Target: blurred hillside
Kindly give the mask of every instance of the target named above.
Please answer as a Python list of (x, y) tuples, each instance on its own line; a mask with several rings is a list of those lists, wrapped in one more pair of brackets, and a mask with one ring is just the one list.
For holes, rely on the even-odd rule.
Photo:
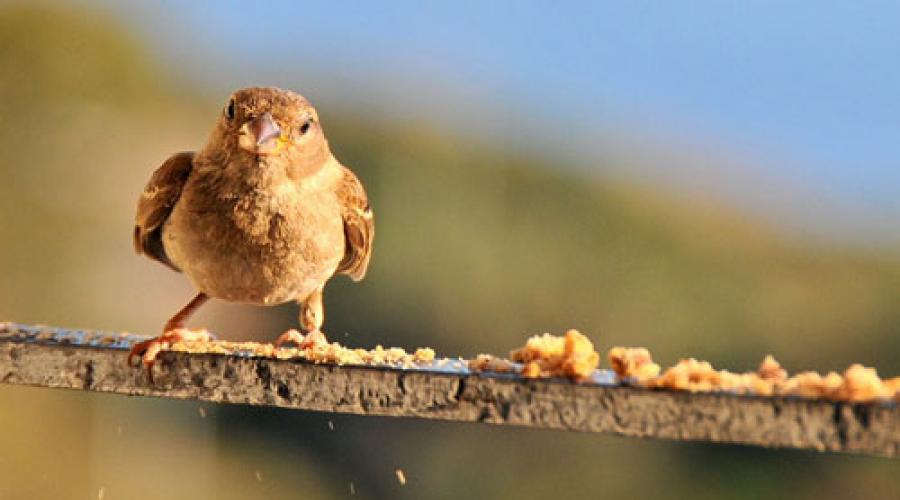
[[(320, 109), (335, 154), (365, 181), (375, 210), (378, 235), (369, 277), (359, 285), (339, 278), (326, 291), (326, 330), (335, 339), (353, 345), (430, 345), (445, 356), (503, 353), (532, 333), (578, 327), (604, 349), (616, 344), (647, 346), (663, 364), (691, 354), (734, 369), (750, 368), (771, 351), (791, 370), (840, 368), (858, 360), (889, 374), (900, 373), (896, 344), (900, 327), (900, 260), (893, 252), (854, 251), (791, 238), (724, 205), (626, 181), (579, 176), (539, 158), (448, 135), (427, 123), (386, 122)], [(326, 416), (246, 408), (224, 408), (202, 421), (184, 403), (125, 400), (0, 386), (0, 441), (10, 443), (0, 465), (0, 498), (57, 498), (67, 488), (93, 495), (105, 484), (110, 498), (202, 497), (241, 498), (256, 487), (251, 474), (242, 487), (224, 488), (219, 481), (255, 467), (267, 467), (269, 496), (301, 488), (314, 497), (343, 497), (349, 481), (374, 496), (540, 498), (566, 487), (576, 496), (630, 491), (649, 472), (661, 482), (643, 484), (647, 495), (677, 492), (702, 498), (768, 494), (812, 498), (851, 490), (855, 481), (870, 481), (874, 490), (900, 487), (900, 480), (878, 474), (887, 467), (879, 461), (617, 440), (612, 438), (434, 424), (340, 418), (337, 433), (325, 431)], [(53, 8), (9, 7), (0, 9), (0, 280), (0, 319), (153, 333), (192, 294), (185, 278), (132, 253), (130, 237), (134, 203), (151, 171), (173, 152), (200, 147), (227, 96), (186, 87), (163, 61), (153, 61), (115, 21), (97, 13)], [(269, 340), (296, 323), (293, 304), (269, 309), (214, 304), (194, 320), (229, 338)], [(732, 481), (707, 478), (707, 467), (723, 477), (754, 469), (737, 495)], [(397, 492), (391, 474), (396, 464), (405, 465), (412, 484)], [(32, 473), (36, 462), (58, 471), (60, 480), (48, 483)], [(179, 479), (147, 490), (136, 474)], [(789, 484), (782, 468), (789, 460), (795, 468)], [(193, 466), (173, 471), (168, 459)], [(601, 487), (583, 480), (596, 474)]]

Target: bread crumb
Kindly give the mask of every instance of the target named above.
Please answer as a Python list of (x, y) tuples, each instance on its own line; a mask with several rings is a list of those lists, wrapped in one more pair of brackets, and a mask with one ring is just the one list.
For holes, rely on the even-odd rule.
[(866, 402), (876, 400), (889, 399), (893, 397), (895, 391), (891, 391), (886, 387), (874, 368), (865, 367), (860, 364), (853, 364), (844, 372), (843, 379), (843, 383), (834, 392), (832, 397), (836, 399), (857, 402)]
[(893, 377), (895, 378), (888, 379), (884, 381), (884, 385), (888, 392), (893, 394), (894, 399), (900, 400), (900, 377)]
[(900, 377), (886, 381), (882, 381), (874, 368), (865, 367), (859, 364), (852, 364), (842, 375), (832, 371), (823, 377), (818, 373), (810, 371), (802, 372), (788, 379), (779, 386), (778, 394), (814, 398), (823, 398), (837, 401), (866, 402), (896, 398), (900, 389)]
[(501, 373), (508, 373), (517, 371), (516, 365), (505, 359), (496, 357), (488, 354), (479, 354), (473, 359), (468, 361), (467, 365), (469, 370), (479, 372), (485, 371)]
[[(410, 353), (401, 348), (377, 345), (374, 349), (348, 348), (336, 342), (318, 344), (306, 349), (292, 348), (276, 348), (271, 344), (223, 341), (203, 342), (176, 342), (170, 350), (194, 353), (236, 354), (279, 359), (303, 359), (315, 363), (330, 363), (340, 365), (386, 365), (402, 367), (436, 364), (478, 372), (516, 373), (525, 378), (562, 377), (582, 381), (592, 376), (599, 363), (599, 356), (590, 340), (578, 331), (569, 329), (562, 337), (547, 333), (530, 337), (523, 347), (510, 351), (509, 359), (481, 353), (472, 360), (436, 360), (435, 350), (422, 346)], [(738, 373), (715, 369), (710, 362), (689, 358), (682, 359), (675, 365), (662, 370), (645, 347), (617, 347), (609, 350), (607, 355), (612, 369), (620, 379), (633, 379), (640, 386), (698, 392), (727, 391), (742, 394), (791, 396), (855, 402), (865, 402), (894, 399), (900, 402), (900, 377), (882, 380), (875, 369), (854, 364), (841, 374), (833, 371), (823, 375), (808, 370), (791, 376), (771, 354), (766, 355), (755, 372)], [(199, 416), (206, 418), (206, 408), (198, 407)], [(120, 425), (116, 434), (122, 434)]]
[(398, 480), (401, 485), (405, 485), (407, 481), (403, 470), (401, 469), (396, 469), (395, 472), (396, 476)]
[(825, 396), (825, 386), (823, 378), (819, 373), (811, 371), (805, 371), (795, 375), (786, 381), (779, 389), (779, 393), (783, 395), (787, 395), (816, 398)]
[(413, 357), (416, 362), (425, 363), (429, 363), (435, 360), (436, 354), (434, 350), (430, 348), (419, 348), (414, 352)]
[(511, 359), (524, 365), (520, 373), (524, 377), (528, 378), (549, 377), (566, 377), (576, 380), (583, 380), (590, 377), (599, 364), (599, 355), (594, 349), (593, 345), (589, 339), (575, 329), (569, 329), (563, 338), (548, 333), (531, 337), (527, 341), (525, 346), (510, 353)]
[(645, 385), (651, 387), (702, 392), (722, 390), (765, 396), (780, 395), (854, 402), (867, 402), (897, 398), (900, 391), (900, 377), (883, 382), (874, 368), (868, 368), (858, 364), (851, 365), (842, 375), (833, 371), (823, 375), (813, 371), (805, 371), (790, 377), (773, 356), (767, 355), (756, 372), (736, 373), (714, 369), (709, 362), (688, 358), (669, 368), (659, 377), (645, 381)]
[(214, 341), (210, 342), (175, 342), (170, 349), (176, 351), (194, 353), (210, 353), (230, 355), (239, 354), (278, 359), (303, 359), (315, 363), (330, 363), (340, 365), (379, 365), (412, 366), (434, 362), (436, 355), (433, 349), (425, 347), (417, 349), (411, 354), (398, 347), (386, 348), (380, 345), (371, 350), (345, 347), (336, 342), (317, 344), (306, 349), (292, 347), (276, 348), (271, 344), (252, 342)]
[(661, 367), (653, 361), (649, 351), (645, 348), (636, 348), (614, 347), (608, 351), (608, 358), (613, 370), (620, 378), (633, 377), (640, 381), (644, 381), (658, 376)]
[(761, 363), (756, 373), (764, 380), (776, 382), (784, 382), (787, 378), (787, 371), (782, 368), (780, 364), (771, 354), (767, 354)]
[(713, 388), (714, 382), (718, 380), (717, 373), (710, 363), (705, 361), (699, 361), (693, 358), (682, 359), (675, 365), (666, 369), (654, 382), (653, 386), (696, 392), (708, 391)]

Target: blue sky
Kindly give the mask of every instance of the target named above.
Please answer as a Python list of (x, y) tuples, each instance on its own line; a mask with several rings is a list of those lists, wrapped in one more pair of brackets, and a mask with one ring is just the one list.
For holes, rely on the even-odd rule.
[[(268, 2), (264, 6), (246, 2), (170, 2), (112, 6), (158, 46), (160, 58), (195, 69), (194, 74), (227, 88), (263, 80), (286, 85), (301, 80), (312, 93), (337, 94), (368, 103), (370, 112), (435, 115), (462, 113), (452, 119), (477, 134), (480, 127), (564, 145), (578, 142), (577, 151), (589, 151), (597, 135), (622, 135), (653, 150), (675, 144), (703, 157), (729, 158), (739, 172), (722, 175), (735, 197), (748, 190), (748, 179), (762, 178), (796, 188), (798, 199), (827, 199), (830, 208), (852, 214), (847, 223), (900, 232), (900, 3), (852, 2), (482, 2), (466, 1), (444, 2)], [(662, 162), (648, 174), (677, 181), (680, 174)], [(708, 171), (686, 169), (683, 176), (705, 176)], [(372, 105), (376, 97), (384, 98), (384, 106)]]

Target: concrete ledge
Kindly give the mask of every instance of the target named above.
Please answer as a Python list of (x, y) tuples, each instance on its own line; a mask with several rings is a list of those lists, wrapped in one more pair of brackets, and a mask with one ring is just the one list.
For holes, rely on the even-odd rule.
[(163, 352), (159, 358), (152, 384), (143, 370), (125, 365), (131, 343), (145, 339), (138, 336), (0, 323), (0, 383), (241, 404), (262, 405), (303, 410), (435, 419), (590, 432), (608, 432), (630, 436), (858, 453), (894, 457), (900, 454), (900, 411), (895, 404), (855, 404), (795, 398), (742, 396), (718, 393), (695, 394), (618, 385), (610, 371), (600, 370), (590, 382), (579, 384), (557, 379), (522, 379), (512, 375), (472, 373), (459, 361), (439, 362), (416, 367), (331, 365), (233, 355)]

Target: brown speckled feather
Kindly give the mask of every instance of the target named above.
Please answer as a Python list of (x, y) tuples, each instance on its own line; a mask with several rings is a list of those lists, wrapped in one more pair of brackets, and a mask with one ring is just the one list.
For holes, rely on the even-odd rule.
[(145, 255), (166, 265), (176, 271), (181, 271), (167, 256), (162, 243), (162, 228), (179, 198), (186, 181), (192, 170), (194, 152), (182, 152), (174, 155), (164, 162), (153, 174), (140, 197), (138, 202), (133, 239), (136, 252)]
[(345, 254), (336, 271), (350, 276), (355, 281), (359, 281), (365, 276), (371, 256), (374, 234), (374, 225), (373, 214), (369, 205), (367, 196), (362, 185), (356, 176), (348, 169), (344, 168), (344, 175), (337, 188), (337, 193), (343, 209), (342, 215), (345, 235)]

